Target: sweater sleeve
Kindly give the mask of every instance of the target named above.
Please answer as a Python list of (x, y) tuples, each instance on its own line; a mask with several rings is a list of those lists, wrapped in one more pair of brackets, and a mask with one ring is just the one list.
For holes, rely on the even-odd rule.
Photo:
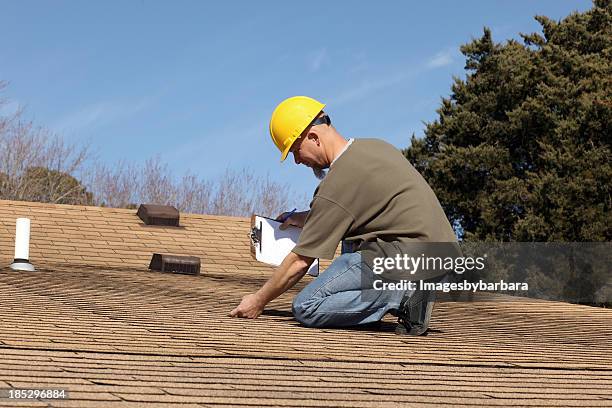
[(320, 196), (315, 196), (308, 216), (305, 222), (303, 230), (299, 237), (298, 244), (294, 247), (293, 252), (299, 255), (315, 258), (332, 259), (338, 245), (354, 221), (354, 217), (344, 208), (340, 205), (330, 200)]

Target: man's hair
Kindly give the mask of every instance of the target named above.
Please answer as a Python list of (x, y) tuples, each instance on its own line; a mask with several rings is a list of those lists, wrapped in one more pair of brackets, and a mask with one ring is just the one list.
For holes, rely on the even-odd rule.
[[(302, 132), (300, 136), (301, 137), (303, 137), (306, 133), (306, 132), (313, 126), (309, 124)], [(324, 111), (321, 111), (312, 121), (327, 115)], [(331, 123), (329, 124), (330, 128), (332, 126)]]
[(331, 120), (326, 112), (322, 110), (313, 120), (313, 121), (322, 117), (327, 116), (328, 118), (328, 126), (332, 127)]

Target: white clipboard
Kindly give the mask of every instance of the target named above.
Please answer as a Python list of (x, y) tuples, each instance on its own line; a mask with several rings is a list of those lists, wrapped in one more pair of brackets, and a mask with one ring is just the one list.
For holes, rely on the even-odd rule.
[[(253, 214), (251, 218), (251, 230), (250, 234), (251, 242), (251, 254), (257, 260), (264, 263), (275, 266), (279, 266), (292, 249), (296, 246), (300, 234), (302, 229), (294, 226), (290, 226), (283, 231), (279, 228), (282, 223), (273, 219)], [(318, 276), (319, 272), (319, 262), (316, 258), (306, 273), (312, 276)]]

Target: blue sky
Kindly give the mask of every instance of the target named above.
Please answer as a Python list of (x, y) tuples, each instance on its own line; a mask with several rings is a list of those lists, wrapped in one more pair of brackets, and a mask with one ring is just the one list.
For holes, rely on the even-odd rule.
[(267, 131), (269, 116), (279, 101), (292, 95), (309, 95), (324, 102), (336, 128), (347, 137), (380, 137), (400, 148), (408, 147), (411, 134), (423, 135), (424, 121), (434, 120), (441, 96), (448, 96), (453, 75), (464, 77), (464, 60), (457, 48), (482, 34), (483, 25), (491, 28), (495, 42), (517, 37), (519, 32), (541, 31), (533, 16), (540, 14), (556, 19), (591, 8), (590, 0), (440, 1), (326, 1), (297, 2), (279, 1), (14, 1), (0, 0), (0, 80), (10, 81), (9, 88), (1, 96), (8, 101), (4, 113), (23, 105), (28, 118), (58, 133), (71, 142), (88, 141), (101, 160), (110, 164), (122, 159), (139, 163), (159, 154), (177, 176), (187, 171), (212, 180), (228, 168), (249, 167), (257, 174), (292, 184), (297, 192), (310, 194), (317, 183), (310, 170), (289, 160), (282, 164)]

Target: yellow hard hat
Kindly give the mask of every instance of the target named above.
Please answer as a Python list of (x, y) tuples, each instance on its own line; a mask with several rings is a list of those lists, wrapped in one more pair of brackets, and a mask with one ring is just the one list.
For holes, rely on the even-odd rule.
[(292, 145), (306, 128), (317, 116), (326, 105), (312, 98), (304, 96), (295, 96), (284, 100), (277, 106), (271, 116), (269, 128), (272, 139), (276, 146), (281, 152), (281, 162), (285, 160)]

